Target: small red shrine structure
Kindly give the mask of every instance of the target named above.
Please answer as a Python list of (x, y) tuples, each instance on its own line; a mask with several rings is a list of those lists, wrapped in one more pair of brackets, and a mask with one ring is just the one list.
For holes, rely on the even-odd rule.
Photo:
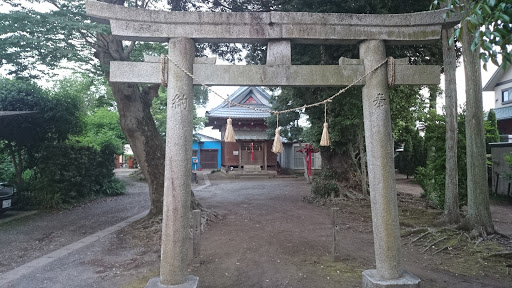
[[(253, 172), (255, 167), (261, 170), (275, 170), (277, 163), (277, 156), (271, 151), (273, 140), (269, 138), (266, 131), (267, 127), (264, 119), (270, 116), (270, 112), (255, 111), (246, 107), (230, 106), (225, 101), (222, 104), (205, 113), (208, 120), (206, 126), (210, 126), (221, 131), (221, 139), (224, 139), (224, 135), (226, 128), (228, 118), (232, 118), (232, 123), (235, 133), (236, 142), (221, 142), (221, 164), (224, 170), (249, 170), (249, 167)], [(228, 97), (231, 102), (270, 111), (272, 105), (269, 103), (270, 95), (261, 88), (257, 87), (241, 87)]]

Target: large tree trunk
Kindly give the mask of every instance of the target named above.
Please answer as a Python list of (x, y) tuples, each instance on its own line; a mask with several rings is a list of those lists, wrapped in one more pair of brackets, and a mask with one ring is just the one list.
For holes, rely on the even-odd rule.
[(446, 165), (445, 188), (445, 199), (443, 221), (449, 224), (458, 224), (460, 220), (459, 208), (458, 181), (457, 150), (457, 102), (456, 79), (456, 54), (454, 45), (449, 45), (449, 39), (453, 34), (453, 29), (442, 29), (443, 53), (443, 58), (445, 81), (445, 99), (446, 121)]
[[(150, 110), (153, 98), (158, 96), (158, 85), (139, 85), (131, 83), (117, 83), (109, 82), (113, 94), (116, 102), (120, 117), (121, 127), (132, 149), (142, 171), (148, 183), (151, 206), (148, 217), (156, 217), (162, 215), (163, 211), (163, 200), (165, 160), (165, 146), (162, 138), (158, 131)], [(99, 35), (97, 38), (97, 48), (95, 52), (95, 57), (99, 60), (101, 65), (105, 70), (105, 76), (109, 79), (109, 69), (110, 61), (130, 61), (129, 56), (130, 50), (125, 50), (120, 40), (116, 40), (110, 35)], [(117, 1), (111, 1), (118, 5)]]
[(344, 149), (342, 153), (333, 150), (327, 149), (321, 149), (322, 169), (328, 171), (336, 171), (337, 181), (343, 184), (344, 187), (357, 191), (361, 190), (359, 179), (356, 178), (357, 173), (356, 162), (354, 162), (350, 154), (349, 149)]
[[(495, 233), (490, 211), (487, 182), (486, 153), (483, 114), (481, 72), (479, 53), (479, 49), (472, 51), (470, 47), (474, 39), (474, 35), (468, 30), (468, 21), (462, 21), (462, 41), (466, 88), (466, 110), (467, 108), (466, 120), (467, 168), (468, 210), (468, 216), (464, 222), (471, 229), (483, 230), (488, 233)], [(469, 3), (465, 0), (465, 4)]]

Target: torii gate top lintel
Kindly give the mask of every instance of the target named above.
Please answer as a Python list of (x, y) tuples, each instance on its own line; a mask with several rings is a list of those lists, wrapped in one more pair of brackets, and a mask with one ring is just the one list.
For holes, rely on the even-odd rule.
[(387, 44), (420, 44), (440, 39), (441, 29), (454, 26), (460, 22), (460, 16), (454, 15), (448, 19), (444, 19), (445, 10), (440, 10), (402, 14), (362, 14), (283, 12), (199, 12), (161, 11), (126, 7), (89, 0), (86, 3), (86, 13), (95, 20), (101, 22), (110, 22), (112, 34), (124, 40), (134, 40), (154, 42), (167, 42), (171, 38), (177, 38), (184, 37), (194, 39), (195, 42), (222, 43), (265, 43), (271, 40), (285, 39), (295, 43), (320, 44), (354, 44), (366, 39), (385, 40)]

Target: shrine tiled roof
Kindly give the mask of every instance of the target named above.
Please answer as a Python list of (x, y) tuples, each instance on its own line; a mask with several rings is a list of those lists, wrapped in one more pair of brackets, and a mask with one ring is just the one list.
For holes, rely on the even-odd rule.
[[(271, 107), (269, 100), (271, 96), (261, 88), (257, 87), (239, 87), (229, 98), (232, 102), (270, 111)], [(217, 118), (228, 118), (230, 117), (234, 119), (263, 119), (269, 117), (271, 113), (267, 112), (255, 111), (251, 109), (243, 107), (233, 106), (229, 107), (228, 103), (224, 102), (223, 103), (209, 111), (206, 112), (206, 117)]]

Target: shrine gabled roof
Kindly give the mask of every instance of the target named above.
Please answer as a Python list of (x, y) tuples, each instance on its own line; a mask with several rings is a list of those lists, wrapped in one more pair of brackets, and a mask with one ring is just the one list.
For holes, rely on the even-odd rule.
[[(229, 96), (229, 100), (234, 103), (242, 104), (248, 106), (269, 111), (271, 110), (271, 105), (269, 101), (271, 96), (260, 87), (239, 87), (233, 94)], [(211, 118), (228, 118), (230, 117), (234, 119), (263, 119), (270, 116), (270, 112), (266, 112), (256, 111), (245, 107), (233, 106), (233, 104), (230, 108), (227, 102), (223, 102), (223, 103), (209, 111), (206, 112), (206, 117)]]

